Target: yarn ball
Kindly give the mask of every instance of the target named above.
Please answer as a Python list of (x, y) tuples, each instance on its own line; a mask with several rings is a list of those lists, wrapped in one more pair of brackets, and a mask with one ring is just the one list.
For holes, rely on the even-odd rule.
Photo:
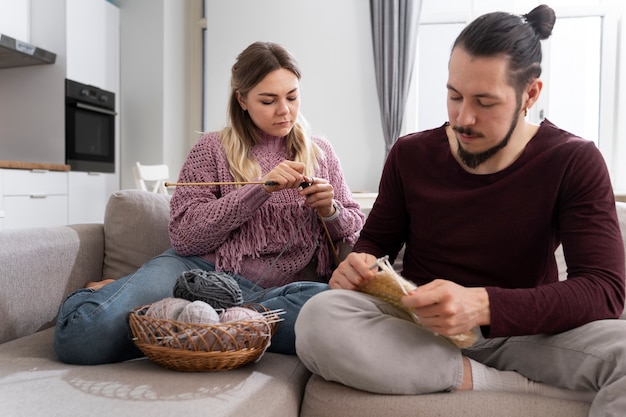
[(207, 271), (199, 269), (193, 269), (183, 273), (177, 280), (174, 287), (173, 292), (174, 297), (182, 298), (191, 301), (203, 301), (209, 304), (216, 309), (224, 309), (235, 306), (241, 305), (243, 301), (241, 290), (236, 280), (230, 275), (223, 272), (211, 271)]
[(216, 324), (220, 322), (220, 319), (218, 314), (212, 306), (205, 302), (197, 300), (186, 305), (177, 318), (177, 321), (186, 323), (209, 324)]
[(177, 320), (178, 317), (187, 305), (191, 304), (191, 301), (180, 298), (168, 297), (151, 304), (143, 315), (157, 319), (172, 320)]
[(232, 307), (227, 309), (220, 314), (220, 319), (222, 323), (237, 323), (228, 332), (222, 335), (221, 340), (222, 350), (237, 350), (250, 348), (259, 337), (271, 337), (271, 328), (262, 314), (253, 309), (242, 307)]
[(244, 307), (238, 307), (237, 306), (228, 308), (222, 312), (219, 316), (221, 323), (244, 321), (251, 320), (264, 320), (263, 315), (256, 310)]

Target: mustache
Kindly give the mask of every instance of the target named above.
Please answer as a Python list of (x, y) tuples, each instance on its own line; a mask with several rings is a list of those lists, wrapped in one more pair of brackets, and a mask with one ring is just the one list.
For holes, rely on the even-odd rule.
[(482, 133), (476, 131), (468, 127), (460, 126), (452, 126), (452, 129), (457, 132), (464, 135), (474, 136), (481, 137), (483, 136)]

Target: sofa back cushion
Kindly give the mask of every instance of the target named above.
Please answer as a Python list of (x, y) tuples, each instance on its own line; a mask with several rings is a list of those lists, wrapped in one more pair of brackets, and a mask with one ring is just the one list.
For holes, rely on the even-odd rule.
[(113, 193), (108, 202), (105, 213), (104, 222), (104, 252), (103, 279), (112, 278), (116, 279), (125, 276), (139, 268), (145, 262), (166, 250), (171, 246), (168, 233), (170, 196), (139, 190), (129, 189)]
[[(29, 228), (0, 231), (0, 344), (15, 339), (26, 336), (53, 325), (60, 305), (67, 295), (75, 289), (84, 286), (86, 282), (99, 279), (102, 273), (103, 259), (103, 224), (82, 224), (77, 225), (41, 228)], [(5, 412), (0, 415), (9, 415)]]

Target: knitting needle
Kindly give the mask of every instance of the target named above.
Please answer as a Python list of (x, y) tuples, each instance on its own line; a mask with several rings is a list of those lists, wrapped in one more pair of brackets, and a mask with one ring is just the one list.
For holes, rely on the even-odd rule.
[(369, 268), (370, 270), (374, 270), (375, 268), (380, 267), (380, 263), (383, 263), (389, 259), (389, 257), (390, 256), (386, 255), (382, 257), (377, 259)]
[[(340, 262), (338, 252), (335, 246), (325, 221), (324, 221), (323, 217), (317, 208), (316, 212), (320, 221), (322, 225), (327, 239), (331, 248), (332, 253), (336, 264), (338, 266)], [(309, 179), (305, 177), (306, 181), (302, 182), (300, 185), (301, 188), (305, 188), (311, 185), (315, 184), (315, 180), (314, 176)]]
[(237, 182), (197, 182), (177, 183), (165, 182), (165, 187), (182, 186), (202, 186), (225, 185), (242, 185), (255, 184), (259, 184), (267, 186), (275, 186), (280, 184), (274, 181), (264, 181), (266, 182), (258, 181), (239, 181)]

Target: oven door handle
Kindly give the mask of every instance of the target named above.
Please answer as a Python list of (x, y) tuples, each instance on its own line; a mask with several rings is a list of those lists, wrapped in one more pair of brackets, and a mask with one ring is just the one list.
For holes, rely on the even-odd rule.
[(117, 112), (107, 109), (94, 106), (78, 102), (77, 102), (75, 107), (79, 108), (96, 112), (114, 116), (117, 115)]

